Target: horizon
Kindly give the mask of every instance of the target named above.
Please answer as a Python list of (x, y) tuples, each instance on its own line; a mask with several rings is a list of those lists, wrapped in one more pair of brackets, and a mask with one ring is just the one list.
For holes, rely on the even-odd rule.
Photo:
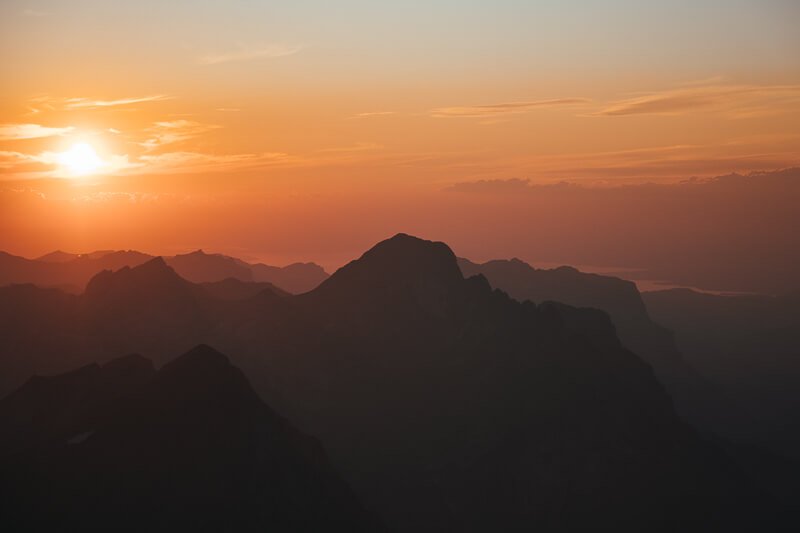
[[(381, 238), (402, 231), (449, 243), (466, 256), (480, 261), (515, 256), (530, 262), (649, 272), (649, 278), (717, 290), (764, 290), (765, 279), (774, 279), (772, 290), (791, 289), (791, 271), (800, 268), (800, 253), (790, 228), (800, 223), (792, 204), (800, 199), (800, 71), (797, 3), (784, 1), (614, 2), (453, 2), (449, 0), (398, 5), (347, 1), (334, 6), (311, 0), (288, 5), (245, 2), (106, 3), (98, 0), (3, 2), (0, 71), (6, 81), (0, 106), (0, 249), (30, 258), (55, 250), (139, 249), (165, 255), (200, 248), (277, 264), (313, 260), (333, 270)], [(742, 274), (712, 279), (731, 264), (741, 264)], [(746, 183), (729, 178), (734, 174), (759, 177)]]

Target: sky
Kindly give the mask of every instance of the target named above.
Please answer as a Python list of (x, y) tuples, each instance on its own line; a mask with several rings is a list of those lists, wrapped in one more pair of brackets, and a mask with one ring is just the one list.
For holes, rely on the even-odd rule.
[[(800, 3), (789, 0), (609, 1), (293, 1), (3, 1), (0, 12), (0, 249), (32, 258), (57, 248), (78, 253), (103, 248), (133, 248), (165, 254), (200, 248), (276, 263), (315, 259), (331, 270), (396, 231), (447, 241), (458, 252), (479, 259), (517, 256), (533, 262), (560, 262), (647, 271), (651, 275), (707, 283), (727, 264), (767, 253), (771, 269), (748, 269), (749, 282), (721, 283), (731, 290), (757, 286), (754, 279), (794, 268), (789, 227), (798, 185), (793, 173), (754, 175), (745, 188), (735, 179), (725, 182), (740, 195), (706, 194), (730, 175), (800, 167)], [(653, 216), (665, 198), (680, 197), (689, 189), (701, 200), (674, 206), (667, 224)], [(679, 274), (669, 258), (683, 255), (705, 273)], [(729, 213), (762, 213), (743, 231)], [(714, 182), (706, 188), (685, 185), (691, 179)], [(650, 250), (652, 242), (670, 243), (661, 254)], [(611, 196), (620, 199), (613, 213), (607, 212)], [(688, 240), (682, 219), (694, 221)]]

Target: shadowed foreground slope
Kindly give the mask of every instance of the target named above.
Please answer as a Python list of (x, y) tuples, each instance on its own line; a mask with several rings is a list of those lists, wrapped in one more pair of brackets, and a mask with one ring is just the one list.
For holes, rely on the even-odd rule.
[(92, 365), (51, 378), (34, 378), (0, 403), (0, 484), (3, 525), (15, 531), (325, 531), (374, 531), (383, 529), (365, 513), (349, 489), (331, 469), (319, 442), (299, 432), (264, 404), (250, 387), (243, 374), (222, 355), (207, 346), (199, 346), (156, 371), (150, 362), (136, 355), (118, 359), (102, 366)]

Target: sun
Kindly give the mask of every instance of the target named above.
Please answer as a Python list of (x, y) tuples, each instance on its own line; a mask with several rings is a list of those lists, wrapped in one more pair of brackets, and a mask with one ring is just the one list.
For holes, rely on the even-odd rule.
[(72, 175), (83, 176), (92, 174), (98, 171), (104, 164), (92, 146), (86, 143), (76, 143), (66, 151), (59, 153), (57, 159), (58, 164), (60, 165)]

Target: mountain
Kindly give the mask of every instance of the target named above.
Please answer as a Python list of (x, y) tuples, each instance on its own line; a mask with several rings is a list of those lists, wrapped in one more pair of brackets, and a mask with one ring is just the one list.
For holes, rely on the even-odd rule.
[[(0, 285), (32, 283), (40, 286), (61, 288), (69, 292), (80, 293), (95, 274), (104, 270), (117, 270), (125, 266), (134, 267), (154, 258), (150, 255), (131, 250), (127, 251), (98, 251), (86, 254), (72, 254), (60, 251), (52, 252), (34, 260), (23, 258), (0, 251)], [(219, 254), (209, 254), (199, 250), (194, 252), (164, 258), (167, 263), (186, 279), (195, 283), (216, 282), (231, 278), (247, 282), (271, 283), (290, 293), (302, 293), (313, 289), (327, 277), (327, 273), (319, 266), (313, 263), (296, 263), (283, 267), (270, 266), (261, 263), (250, 264), (235, 258)]]
[(253, 275), (249, 266), (229, 257), (219, 254), (207, 254), (200, 250), (187, 254), (174, 256), (166, 259), (167, 263), (182, 277), (195, 283), (200, 283), (218, 281), (229, 278), (233, 278), (245, 281), (253, 281)]
[(44, 287), (57, 287), (76, 293), (80, 292), (91, 277), (103, 270), (116, 270), (125, 266), (135, 267), (153, 257), (134, 251), (116, 251), (114, 252), (99, 252), (82, 255), (75, 255), (55, 252), (37, 260), (32, 260), (0, 252), (0, 285), (32, 283)]
[(60, 250), (57, 250), (36, 258), (37, 261), (51, 263), (61, 263), (74, 260), (79, 258), (81, 256), (79, 254), (75, 254), (64, 252)]
[(259, 399), (242, 373), (217, 351), (201, 344), (155, 372), (150, 361), (132, 355), (100, 366), (92, 365), (61, 376), (34, 379), (0, 403), (0, 432), (17, 436), (17, 447), (0, 455), (3, 526), (13, 530), (218, 531), (379, 531), (383, 529), (363, 508), (329, 464), (319, 442), (295, 429)]
[(10, 312), (19, 323), (64, 322), (78, 325), (71, 340), (38, 328), (36, 337), (0, 329), (0, 355), (12, 344), (28, 357), (32, 346), (42, 365), (85, 356), (104, 361), (111, 354), (138, 351), (160, 364), (168, 360), (166, 347), (205, 342), (231, 354), (262, 399), (303, 431), (319, 437), (336, 467), (364, 503), (397, 531), (581, 530), (676, 531), (777, 529), (785, 515), (774, 497), (759, 489), (752, 476), (730, 461), (728, 452), (702, 438), (676, 415), (670, 398), (647, 364), (621, 344), (607, 313), (555, 303), (520, 302), (497, 290), (481, 275), (465, 278), (452, 251), (445, 245), (401, 234), (378, 244), (307, 293), (294, 296), (263, 290), (243, 299), (220, 299), (202, 286), (181, 279), (164, 261), (98, 276), (81, 297), (64, 298), (63, 310), (24, 303), (57, 297), (37, 287), (0, 289), (0, 309), (12, 304), (21, 311)]
[(222, 300), (245, 300), (253, 297), (261, 292), (266, 291), (286, 297), (289, 293), (268, 282), (250, 282), (242, 281), (236, 278), (226, 278), (219, 281), (201, 283), (202, 287), (211, 295)]
[(267, 265), (260, 263), (250, 265), (254, 281), (259, 282), (270, 282), (286, 291), (294, 294), (298, 294), (310, 291), (316, 287), (329, 276), (323, 268), (314, 263), (307, 262), (305, 263), (295, 263), (282, 267), (276, 267)]
[(687, 289), (643, 292), (644, 300), (655, 318), (675, 331), (678, 345), (689, 361), (703, 373), (732, 392), (741, 403), (748, 405), (759, 423), (753, 427), (751, 440), (769, 447), (796, 460), (800, 460), (800, 350), (800, 299), (793, 293), (784, 296), (728, 295), (705, 294)]
[(676, 345), (672, 331), (652, 320), (636, 285), (632, 282), (614, 277), (582, 272), (566, 265), (555, 269), (537, 269), (518, 259), (489, 261), (480, 265), (460, 257), (459, 266), (466, 276), (480, 274), (486, 277), (492, 286), (501, 289), (517, 300), (538, 302), (557, 301), (573, 306), (601, 309), (610, 316), (621, 342), (651, 365), (659, 381), (667, 388), (680, 414), (704, 431), (712, 430), (727, 436), (740, 436), (742, 432), (742, 421), (747, 415), (742, 407), (735, 404), (723, 389), (708, 380), (685, 359)]

